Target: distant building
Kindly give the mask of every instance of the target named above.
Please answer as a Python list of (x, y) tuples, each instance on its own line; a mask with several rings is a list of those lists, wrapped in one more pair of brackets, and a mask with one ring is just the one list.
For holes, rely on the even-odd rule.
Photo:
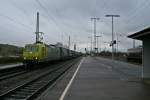
[(140, 31), (128, 36), (128, 37), (133, 39), (142, 40), (143, 42), (143, 70), (142, 77), (145, 79), (150, 79), (150, 27), (145, 29)]
[(141, 64), (142, 62), (142, 46), (138, 46), (138, 47), (128, 49), (127, 52), (127, 61)]
[(138, 53), (142, 52), (142, 46), (138, 46), (138, 47), (128, 49), (127, 52), (128, 53)]

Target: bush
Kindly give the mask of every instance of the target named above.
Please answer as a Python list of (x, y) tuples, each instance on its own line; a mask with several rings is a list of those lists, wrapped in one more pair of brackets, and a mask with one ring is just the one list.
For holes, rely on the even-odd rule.
[(23, 61), (22, 57), (15, 57), (17, 58), (13, 57), (3, 57), (1, 58), (0, 59), (0, 64), (6, 64), (11, 63), (22, 62)]

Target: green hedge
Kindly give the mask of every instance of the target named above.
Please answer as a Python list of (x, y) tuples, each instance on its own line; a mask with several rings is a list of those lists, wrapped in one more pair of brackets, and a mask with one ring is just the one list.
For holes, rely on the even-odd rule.
[(1, 58), (0, 59), (0, 64), (15, 63), (18, 62), (22, 62), (23, 61), (22, 57), (16, 57), (18, 58), (12, 57), (3, 57)]

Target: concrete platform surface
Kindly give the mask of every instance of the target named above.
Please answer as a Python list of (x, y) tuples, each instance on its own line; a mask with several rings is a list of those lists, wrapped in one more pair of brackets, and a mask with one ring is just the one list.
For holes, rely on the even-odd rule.
[[(59, 90), (57, 86), (52, 89), (48, 91), (47, 90), (47, 95), (42, 99), (45, 100), (150, 100), (150, 87), (144, 85), (139, 76), (141, 76), (141, 67), (130, 64), (119, 62), (115, 62), (115, 63), (110, 60), (104, 59), (105, 58), (93, 57), (86, 57), (81, 65), (72, 83), (64, 95), (64, 99), (60, 99), (60, 98), (64, 92), (64, 91), (60, 90), (63, 92), (57, 91), (55, 90)], [(62, 86), (63, 90), (69, 85), (63, 82), (69, 78), (65, 79), (65, 76), (58, 84)], [(55, 99), (53, 98), (53, 99), (50, 97), (56, 97)]]

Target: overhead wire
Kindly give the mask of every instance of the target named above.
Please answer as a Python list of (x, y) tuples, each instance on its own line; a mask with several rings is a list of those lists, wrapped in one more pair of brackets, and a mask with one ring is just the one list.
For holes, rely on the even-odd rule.
[(39, 0), (35, 0), (40, 7), (45, 11), (47, 15), (50, 19), (51, 20), (53, 21), (59, 30), (61, 30), (62, 33), (62, 30), (55, 19), (50, 15), (48, 9), (47, 11), (47, 7), (46, 9), (44, 5), (43, 7), (43, 5)]
[(10, 3), (21, 12), (22, 12), (22, 15), (23, 13), (26, 17), (27, 18), (28, 18), (29, 23), (33, 20), (29, 19), (29, 16), (26, 10), (22, 7), (18, 5), (17, 4), (14, 0), (9, 0), (10, 2), (8, 3)]
[[(61, 34), (63, 31), (66, 35), (69, 35), (65, 33), (67, 32), (64, 32), (64, 30), (60, 27), (58, 23), (55, 19), (50, 13), (49, 15), (49, 12), (45, 6), (38, 0), (35, 0), (38, 5), (42, 8), (45, 13), (46, 13), (50, 20), (52, 20), (60, 32)], [(48, 22), (49, 22), (49, 21), (48, 20)], [(51, 24), (51, 23), (50, 22), (50, 24)]]
[[(127, 19), (127, 23), (132, 23), (134, 21), (133, 18), (135, 19), (135, 17), (137, 17), (136, 15), (139, 14), (139, 11), (143, 10), (144, 8), (146, 8), (147, 6), (149, 6), (150, 3), (150, 1), (147, 1), (147, 0), (141, 2), (141, 0), (140, 1), (141, 3), (137, 3), (140, 4), (139, 6), (128, 13), (125, 18), (129, 18)], [(147, 2), (146, 2), (147, 1)]]
[[(123, 16), (125, 19), (122, 20), (127, 24), (128, 24), (128, 26), (134, 23), (132, 22), (135, 22), (135, 20), (134, 20), (139, 11), (143, 11), (141, 10), (148, 6), (150, 2), (148, 2), (142, 1), (142, 3), (141, 0), (140, 0), (139, 4), (138, 2), (137, 4), (138, 6), (129, 12), (127, 15)], [(124, 32), (124, 34), (122, 32), (122, 35), (124, 35), (127, 37), (127, 36)], [(145, 5), (146, 5), (146, 6), (145, 7)], [(141, 6), (142, 6), (142, 7), (141, 8)]]
[[(52, 0), (52, 2), (55, 8), (55, 10), (58, 16), (61, 16), (59, 11), (54, 1)], [(64, 25), (62, 27), (66, 26), (66, 23), (65, 23), (60, 20), (58, 21)], [(65, 33), (67, 33), (65, 30), (64, 34), (67, 35), (69, 35)], [(54, 15), (53, 13), (54, 17), (56, 16)]]
[(14, 19), (8, 16), (1, 13), (0, 12), (0, 16), (4, 18), (9, 20), (10, 21), (20, 25), (31, 31), (32, 28), (27, 25), (24, 24), (18, 21), (17, 21)]

